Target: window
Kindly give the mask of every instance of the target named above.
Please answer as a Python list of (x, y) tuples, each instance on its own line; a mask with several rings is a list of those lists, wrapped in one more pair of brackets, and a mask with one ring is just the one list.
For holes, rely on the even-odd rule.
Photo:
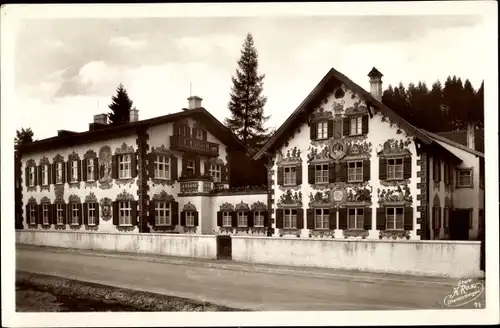
[(470, 169), (466, 169), (468, 170), (459, 170), (458, 173), (458, 187), (472, 187), (472, 170)]
[(62, 162), (58, 162), (57, 164), (56, 162), (56, 184), (60, 184), (63, 183), (63, 164)]
[(403, 159), (401, 158), (394, 158), (392, 159), (388, 159), (387, 162), (387, 178), (390, 179), (402, 179), (403, 177)]
[(58, 203), (56, 207), (57, 225), (63, 225), (64, 223), (64, 204)]
[(283, 226), (285, 229), (289, 229), (296, 228), (297, 214), (297, 210), (293, 209), (285, 209), (284, 212), (284, 222)]
[(238, 212), (238, 227), (247, 227), (248, 225), (248, 218), (246, 212)]
[(45, 186), (49, 184), (48, 171), (48, 165), (43, 165), (42, 168), (42, 185)]
[(170, 203), (169, 203), (162, 201), (157, 201), (159, 202), (155, 202), (155, 224), (159, 226), (164, 225), (171, 225), (170, 207)]
[(317, 184), (324, 183), (328, 183), (329, 179), (329, 165), (327, 164), (319, 164), (315, 166), (316, 169), (315, 174), (315, 183)]
[(214, 182), (220, 182), (221, 180), (221, 165), (211, 163), (209, 167), (209, 172), (208, 172), (213, 178)]
[(36, 224), (36, 205), (32, 204), (29, 209), (30, 209), (29, 218), (30, 216), (30, 224)]
[(387, 230), (402, 230), (403, 228), (403, 212), (404, 214), (403, 208), (397, 207), (399, 208), (387, 208), (386, 211), (386, 226)]
[(329, 229), (329, 210), (327, 209), (316, 209), (315, 212), (315, 229)]
[(129, 201), (120, 201), (119, 204), (119, 225), (131, 225), (131, 202)]
[(296, 183), (296, 167), (294, 166), (290, 166), (292, 167), (285, 167), (284, 170), (284, 185), (295, 185)]
[(125, 155), (120, 155), (119, 158), (119, 177), (120, 179), (131, 178), (131, 156), (132, 155), (129, 154)]
[(363, 181), (363, 162), (361, 161), (357, 161), (353, 162), (349, 162), (348, 165), (348, 182), (358, 182)]
[(447, 229), (449, 228), (449, 209), (450, 208), (446, 207), (444, 209), (444, 228)]
[(186, 225), (188, 227), (194, 227), (194, 212), (192, 211), (187, 211), (186, 213), (185, 211)]
[(87, 162), (87, 168), (86, 166), (87, 174), (87, 181), (93, 181), (95, 180), (94, 171), (94, 159), (88, 159)]
[(76, 203), (72, 203), (71, 206), (71, 225), (79, 225), (78, 204)]
[(186, 167), (186, 176), (190, 177), (195, 175), (195, 161), (193, 160), (187, 160)]
[(72, 161), (71, 164), (71, 182), (77, 182), (78, 180), (78, 161)]
[(324, 121), (326, 122), (321, 122), (317, 123), (317, 139), (327, 139), (328, 137), (328, 122)]
[(35, 167), (33, 166), (29, 168), (29, 186), (32, 187), (35, 185)]
[(364, 209), (362, 208), (349, 208), (348, 211), (348, 229), (363, 229), (364, 215)]
[(159, 155), (156, 157), (155, 166), (155, 178), (162, 179), (170, 179), (169, 164), (169, 158), (163, 155)]
[(49, 205), (45, 204), (43, 204), (42, 207), (42, 214), (43, 224), (45, 225), (49, 225)]
[(203, 140), (203, 130), (198, 129), (197, 131), (196, 129), (196, 139), (201, 140)]
[(362, 134), (362, 117), (360, 116), (358, 117), (356, 117), (350, 118), (350, 135), (357, 135)]
[(232, 225), (232, 217), (230, 212), (226, 211), (225, 210), (222, 214), (223, 220), (223, 227), (231, 227)]
[(262, 211), (255, 211), (254, 214), (254, 227), (264, 227), (264, 212)]
[(88, 209), (88, 225), (96, 225), (96, 203), (88, 203), (87, 207)]

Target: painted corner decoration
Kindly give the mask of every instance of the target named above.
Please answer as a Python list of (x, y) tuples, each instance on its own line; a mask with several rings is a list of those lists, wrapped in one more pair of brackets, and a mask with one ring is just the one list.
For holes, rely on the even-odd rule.
[(302, 195), (301, 191), (295, 191), (287, 190), (286, 192), (281, 195), (277, 203), (278, 207), (302, 207)]
[(287, 150), (286, 155), (284, 155), (280, 150), (277, 154), (277, 165), (281, 165), (287, 163), (301, 163), (302, 161), (300, 148), (294, 147), (292, 148)]
[(377, 154), (382, 157), (387, 156), (395, 155), (399, 156), (412, 155), (408, 147), (412, 143), (411, 138), (407, 138), (404, 142), (401, 138), (400, 140), (392, 139), (387, 140), (384, 144), (379, 146), (377, 150)]
[(101, 210), (101, 217), (104, 221), (108, 221), (110, 220), (112, 216), (112, 212), (111, 208), (112, 204), (112, 200), (110, 198), (106, 197), (104, 197), (99, 202)]
[(356, 186), (352, 188), (351, 188), (347, 194), (347, 199), (345, 200), (349, 203), (362, 203), (371, 204), (372, 202), (372, 193), (373, 189), (370, 185), (369, 187), (365, 186), (361, 187)]
[(413, 199), (410, 193), (410, 189), (407, 184), (402, 187), (399, 185), (395, 188), (387, 189), (377, 189), (377, 195), (379, 204), (387, 204), (400, 203), (404, 203), (408, 205), (412, 205)]
[(100, 148), (99, 155), (99, 187), (102, 189), (109, 189), (113, 186), (112, 171), (112, 157), (111, 148), (107, 145)]
[(311, 192), (309, 195), (309, 207), (313, 207), (315, 205), (325, 205), (330, 204), (332, 203), (331, 198), (331, 192), (332, 191), (329, 190), (325, 191), (318, 191), (314, 194)]
[(64, 202), (64, 186), (62, 185), (57, 185), (55, 186), (54, 187), (55, 201), (60, 202)]

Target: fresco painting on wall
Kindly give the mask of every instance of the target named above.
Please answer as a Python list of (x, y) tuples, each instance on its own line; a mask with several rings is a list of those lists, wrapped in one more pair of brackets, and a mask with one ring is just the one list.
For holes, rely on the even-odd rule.
[(113, 180), (111, 175), (112, 173), (112, 159), (111, 148), (107, 145), (100, 148), (99, 155), (99, 181), (101, 189), (110, 189), (112, 186), (112, 182)]

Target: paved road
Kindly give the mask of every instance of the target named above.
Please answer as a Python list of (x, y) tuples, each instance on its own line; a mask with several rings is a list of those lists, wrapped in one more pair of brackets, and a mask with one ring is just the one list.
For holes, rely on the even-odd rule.
[(22, 271), (47, 274), (113, 286), (207, 301), (232, 307), (256, 310), (328, 310), (378, 310), (439, 309), (443, 308), (443, 298), (452, 292), (457, 280), (360, 273), (323, 269), (310, 269), (244, 264), (227, 261), (218, 261), (115, 254), (86, 251), (76, 251), (18, 245), (16, 249), (17, 269)]

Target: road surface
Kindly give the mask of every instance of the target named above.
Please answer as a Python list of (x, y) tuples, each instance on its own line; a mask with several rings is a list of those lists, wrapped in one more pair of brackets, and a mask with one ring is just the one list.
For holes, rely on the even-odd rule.
[(352, 310), (383, 310), (440, 309), (444, 308), (443, 299), (452, 292), (457, 280), (382, 274), (374, 274), (323, 269), (279, 267), (262, 265), (256, 265), (224, 261), (172, 258), (144, 255), (118, 254), (17, 245), (16, 252), (17, 270), (46, 274), (101, 284), (199, 300), (241, 309), (278, 311), (283, 310), (321, 311)]

